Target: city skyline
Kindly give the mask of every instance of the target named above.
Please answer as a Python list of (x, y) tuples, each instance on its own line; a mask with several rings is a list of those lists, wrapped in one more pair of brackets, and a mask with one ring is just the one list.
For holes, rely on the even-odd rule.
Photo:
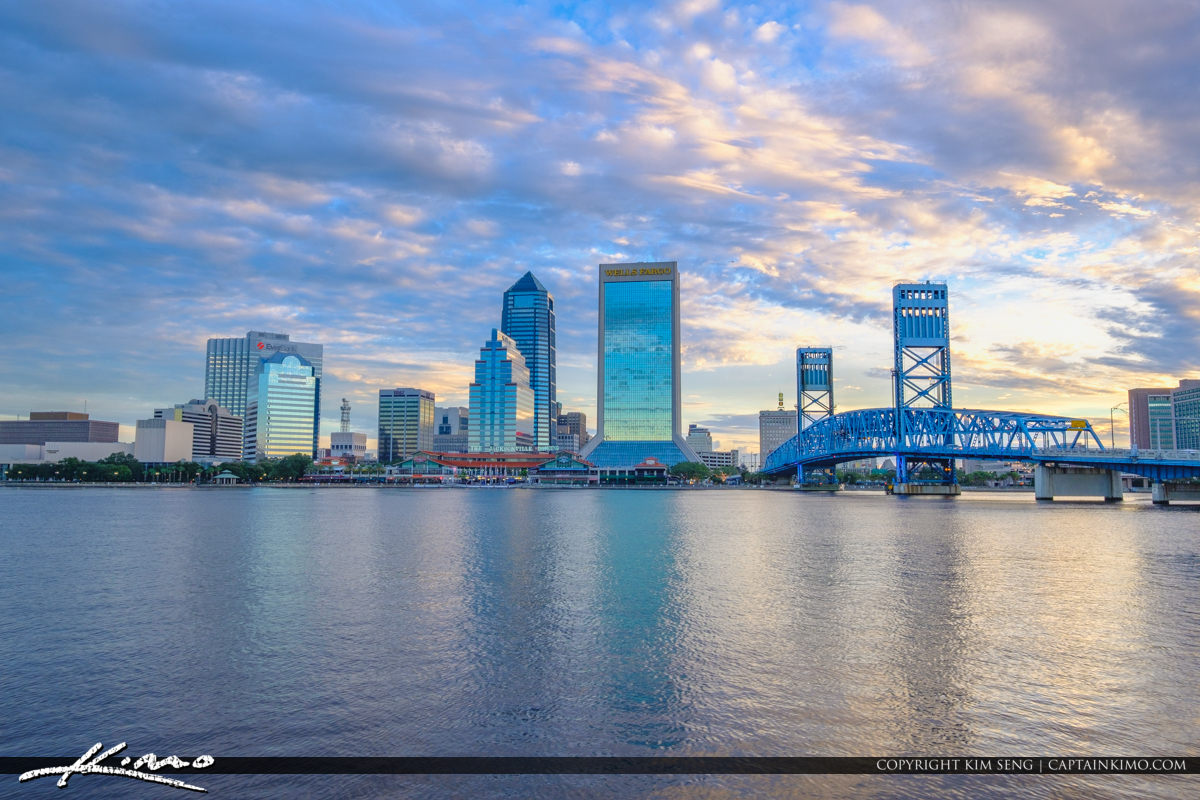
[[(896, 3), (751, 6), (695, 0), (652, 8), (480, 7), (459, 17), (420, 8), (314, 7), (297, 14), (267, 5), (214, 4), (198, 9), (46, 2), (0, 9), (6, 123), (0, 133), (0, 237), (6, 244), (0, 420), (39, 410), (73, 410), (120, 422), (127, 442), (137, 419), (201, 393), (206, 339), (265, 329), (326, 346), (322, 395), (350, 398), (367, 432), (380, 388), (411, 385), (435, 392), (439, 406), (465, 406), (473, 361), (505, 288), (528, 270), (541, 278), (557, 303), (558, 401), (596, 421), (596, 264), (672, 260), (681, 264), (682, 422), (710, 427), (725, 446), (756, 450), (758, 411), (773, 408), (779, 390), (795, 404), (794, 348), (811, 343), (837, 347), (838, 410), (890, 405), (890, 286), (897, 281), (944, 281), (950, 285), (956, 406), (1086, 415), (1106, 442), (1110, 413), (1132, 387), (1169, 386), (1200, 375), (1197, 163), (1191, 146), (1199, 124), (1192, 6), (1176, 3), (1011, 4), (938, 13), (935, 7)], [(321, 440), (337, 429), (337, 409), (325, 404)], [(1116, 414), (1117, 444), (1127, 438), (1128, 420)]]

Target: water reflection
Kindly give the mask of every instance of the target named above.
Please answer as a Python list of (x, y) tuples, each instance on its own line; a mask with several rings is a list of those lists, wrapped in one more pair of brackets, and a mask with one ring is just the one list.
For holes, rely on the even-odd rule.
[[(1200, 619), (1194, 599), (1200, 568), (1196, 514), (1132, 503), (1038, 506), (1018, 498), (910, 502), (866, 494), (822, 498), (779, 492), (249, 490), (245, 491), (44, 491), (4, 489), (7, 559), (0, 559), (0, 686), (10, 754), (75, 752), (88, 737), (119, 738), (156, 748), (247, 755), (745, 754), (750, 755), (1189, 753), (1196, 748)], [(1059, 778), (1057, 783), (946, 778), (905, 780), (708, 778), (363, 780), (312, 778), (287, 782), (289, 791), (319, 795), (522, 796), (570, 792), (679, 795), (698, 783), (732, 795), (1028, 796), (1170, 797), (1182, 783)], [(278, 796), (278, 780), (242, 778), (228, 784), (238, 796)]]

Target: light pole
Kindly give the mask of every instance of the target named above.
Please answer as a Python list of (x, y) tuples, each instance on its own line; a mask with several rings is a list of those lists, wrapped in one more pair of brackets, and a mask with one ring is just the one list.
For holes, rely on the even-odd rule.
[(1122, 409), (1120, 408), (1126, 405), (1128, 401), (1123, 401), (1110, 408), (1110, 447), (1115, 450), (1115, 423), (1114, 412), (1117, 410), (1125, 410), (1128, 415), (1128, 410)]

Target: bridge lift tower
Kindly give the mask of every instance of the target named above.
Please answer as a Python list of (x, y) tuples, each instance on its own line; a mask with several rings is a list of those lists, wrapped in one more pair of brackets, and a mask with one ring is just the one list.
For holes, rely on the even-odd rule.
[[(833, 351), (831, 347), (799, 347), (796, 352), (798, 415), (798, 434), (802, 432), (811, 425), (834, 414), (834, 398), (832, 369)], [(808, 477), (809, 482), (836, 484), (836, 474), (831, 470), (817, 470)], [(802, 468), (798, 468), (797, 481), (801, 483), (807, 482)]]
[[(945, 283), (919, 283), (900, 283), (893, 286), (894, 354), (893, 386), (897, 445), (910, 451), (924, 445), (953, 445), (953, 432), (916, 431), (907, 410), (929, 408), (952, 410), (951, 371), (949, 340), (948, 291)], [(897, 453), (895, 486), (943, 485), (958, 488), (953, 459), (906, 457)]]

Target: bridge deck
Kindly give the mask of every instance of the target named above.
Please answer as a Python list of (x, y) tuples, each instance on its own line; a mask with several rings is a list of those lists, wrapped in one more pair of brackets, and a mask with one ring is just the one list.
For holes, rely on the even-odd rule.
[(1142, 475), (1159, 481), (1200, 477), (1200, 450), (1143, 451), (1106, 449), (1086, 420), (1048, 415), (967, 409), (904, 409), (898, 417), (892, 407), (843, 412), (816, 422), (772, 452), (764, 460), (763, 472), (777, 475), (802, 469), (828, 468), (847, 461), (886, 456), (920, 459), (951, 459), (960, 458), (1051, 463), (1111, 469)]

